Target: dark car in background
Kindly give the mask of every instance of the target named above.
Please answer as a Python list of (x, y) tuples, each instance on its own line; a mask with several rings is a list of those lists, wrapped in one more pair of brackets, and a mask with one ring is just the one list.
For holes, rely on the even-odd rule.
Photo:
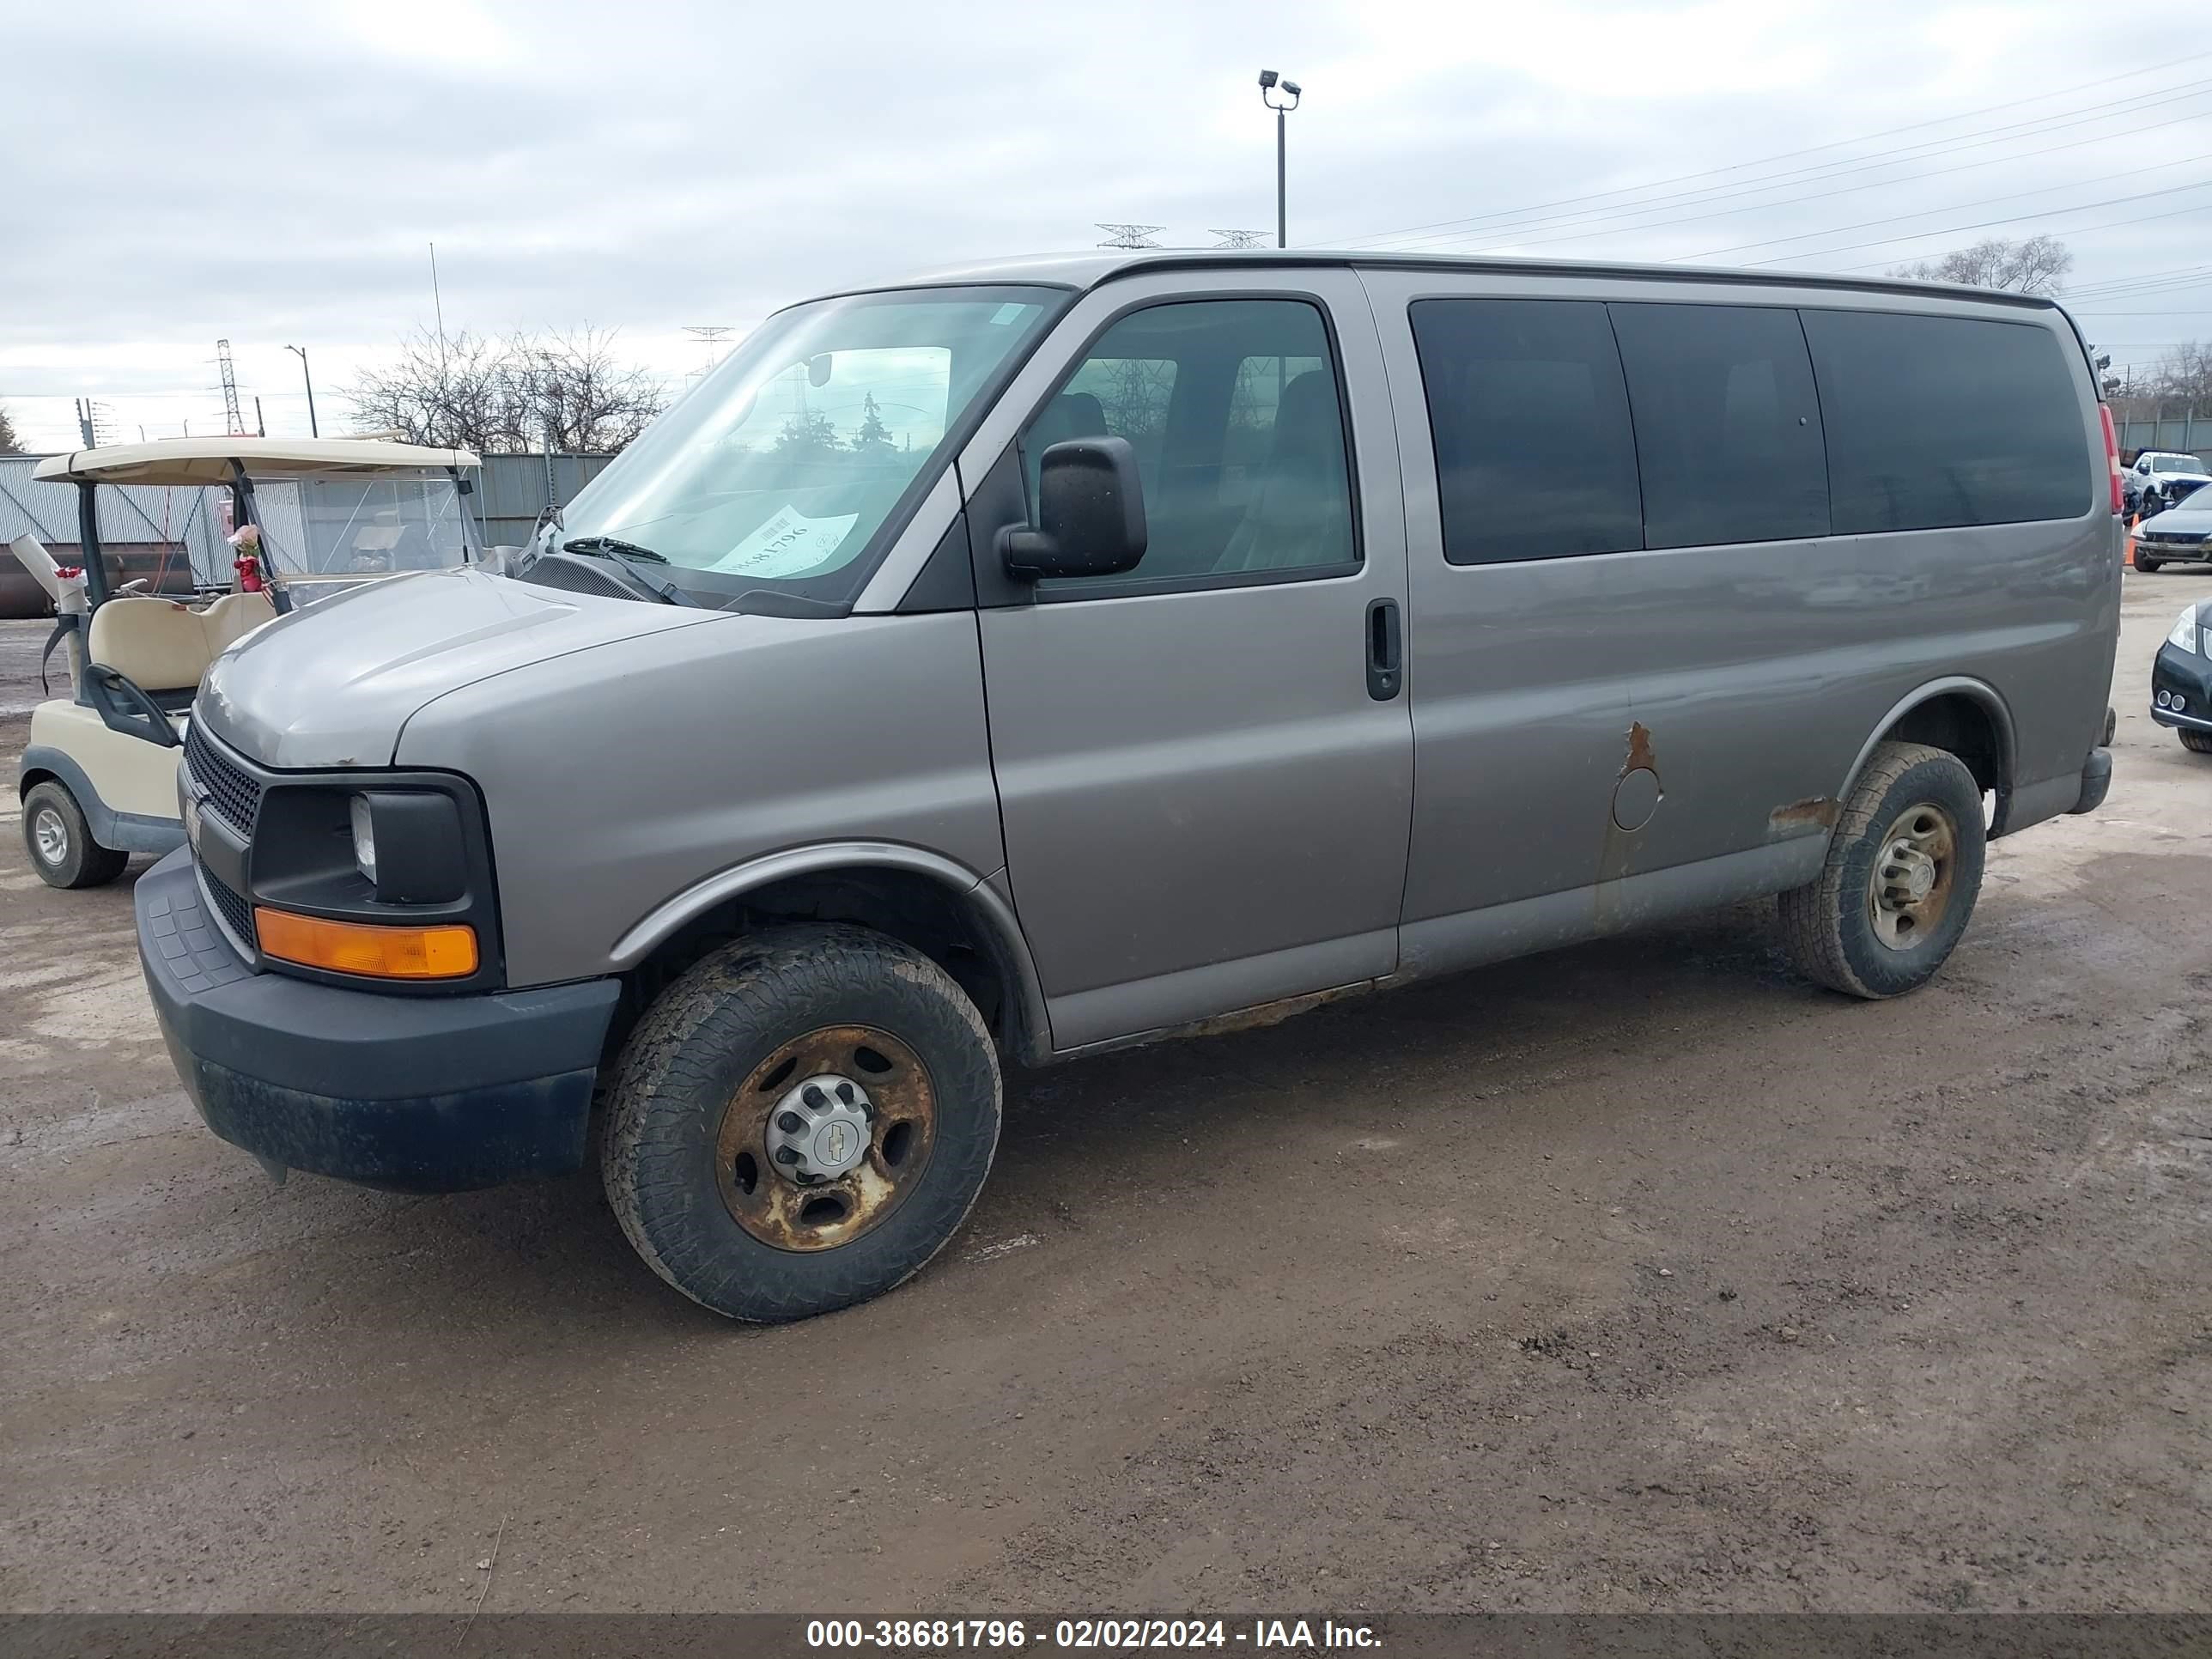
[(2134, 562), (2138, 570), (2153, 573), (2169, 564), (2212, 562), (2212, 491), (2186, 495), (2179, 505), (2143, 520), (2136, 528)]

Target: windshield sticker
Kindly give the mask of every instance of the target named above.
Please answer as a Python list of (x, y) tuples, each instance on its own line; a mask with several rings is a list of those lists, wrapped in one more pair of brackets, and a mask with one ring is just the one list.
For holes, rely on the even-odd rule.
[(1031, 310), (1031, 307), (1018, 302), (1009, 302), (1000, 306), (990, 319), (991, 325), (1003, 326), (1020, 319)]
[(831, 559), (857, 521), (858, 514), (824, 518), (809, 518), (787, 505), (773, 514), (727, 555), (707, 568), (713, 571), (770, 578), (788, 578), (811, 570)]

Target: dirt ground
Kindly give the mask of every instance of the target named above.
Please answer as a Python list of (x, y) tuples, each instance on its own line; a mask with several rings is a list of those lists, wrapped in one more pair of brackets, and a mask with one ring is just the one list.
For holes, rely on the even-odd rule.
[[(872, 1306), (778, 1330), (727, 1327), (679, 1299), (634, 1259), (588, 1178), (433, 1200), (396, 1198), (298, 1176), (281, 1189), (201, 1127), (176, 1086), (137, 977), (126, 882), (88, 895), (47, 891), (26, 868), (11, 789), (0, 813), (0, 1607), (15, 1610), (503, 1610), (764, 1609), (813, 1613), (1414, 1609), (2203, 1609), (2212, 1605), (2212, 769), (2144, 716), (2148, 662), (2178, 608), (2212, 577), (2130, 576), (2115, 785), (2106, 809), (2000, 843), (1967, 940), (1935, 986), (1899, 1003), (1860, 1006), (1796, 982), (1770, 953), (1759, 906), (1327, 1010), (1279, 1027), (1015, 1078), (998, 1168), (964, 1235), (920, 1280)], [(2, 624), (0, 706), (25, 706), (38, 625)], [(0, 713), (0, 753), (21, 749), (21, 715)]]

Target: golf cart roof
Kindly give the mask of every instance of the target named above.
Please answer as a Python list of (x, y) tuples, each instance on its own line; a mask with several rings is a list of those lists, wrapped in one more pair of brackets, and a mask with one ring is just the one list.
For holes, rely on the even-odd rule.
[(42, 482), (189, 486), (231, 483), (234, 461), (256, 480), (335, 472), (478, 467), (479, 457), (466, 450), (434, 448), (374, 440), (273, 439), (237, 436), (216, 436), (105, 447), (49, 457), (34, 468), (33, 479)]

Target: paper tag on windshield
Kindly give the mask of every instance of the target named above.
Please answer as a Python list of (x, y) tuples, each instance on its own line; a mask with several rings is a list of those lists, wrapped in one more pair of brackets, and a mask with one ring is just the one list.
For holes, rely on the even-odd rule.
[(769, 578), (787, 578), (800, 574), (825, 562), (835, 554), (857, 520), (858, 514), (811, 519), (787, 505), (709, 568), (714, 571)]

